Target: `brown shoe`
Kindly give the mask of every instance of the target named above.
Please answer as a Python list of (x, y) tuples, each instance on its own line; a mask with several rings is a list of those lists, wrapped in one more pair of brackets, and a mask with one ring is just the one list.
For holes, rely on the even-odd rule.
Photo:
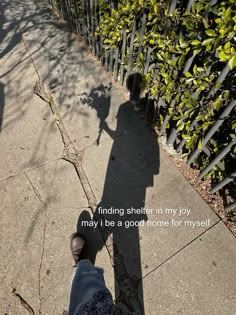
[(76, 232), (71, 235), (71, 239), (70, 246), (72, 254), (73, 257), (75, 262), (75, 266), (73, 267), (76, 267), (79, 261), (83, 259), (86, 259), (87, 257), (85, 253), (86, 243), (86, 241), (83, 235), (82, 235), (78, 232)]

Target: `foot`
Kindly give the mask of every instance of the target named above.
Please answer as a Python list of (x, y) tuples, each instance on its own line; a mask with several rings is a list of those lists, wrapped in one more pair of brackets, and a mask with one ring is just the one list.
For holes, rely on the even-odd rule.
[(70, 244), (72, 255), (74, 259), (75, 263), (75, 267), (76, 267), (79, 261), (87, 258), (85, 253), (86, 243), (85, 238), (78, 232), (71, 234), (71, 242)]

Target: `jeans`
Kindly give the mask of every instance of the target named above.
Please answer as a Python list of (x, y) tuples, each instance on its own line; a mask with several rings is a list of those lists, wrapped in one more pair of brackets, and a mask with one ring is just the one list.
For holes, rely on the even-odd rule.
[(105, 283), (103, 273), (103, 269), (94, 266), (89, 260), (85, 259), (80, 261), (77, 266), (75, 273), (73, 277), (72, 282), (70, 297), (69, 311), (69, 315), (74, 315), (75, 311), (80, 304), (86, 302), (96, 291), (105, 289)]

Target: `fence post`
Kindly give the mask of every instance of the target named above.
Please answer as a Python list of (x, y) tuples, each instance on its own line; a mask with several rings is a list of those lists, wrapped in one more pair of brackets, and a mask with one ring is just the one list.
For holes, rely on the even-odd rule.
[(126, 50), (126, 45), (127, 35), (126, 30), (123, 30), (123, 35), (122, 46), (121, 59), (120, 76), (120, 82), (123, 87), (124, 79), (124, 61)]
[(211, 195), (212, 194), (216, 192), (222, 188), (227, 184), (234, 180), (236, 177), (236, 171), (233, 172), (221, 182), (214, 187), (214, 188), (210, 190)]
[(118, 64), (119, 52), (119, 48), (117, 47), (115, 51), (115, 58), (114, 73), (114, 80), (117, 81), (118, 79)]
[(132, 61), (133, 57), (133, 53), (134, 39), (136, 28), (136, 20), (134, 20), (131, 36), (131, 38), (129, 50), (129, 56), (128, 65), (127, 76), (129, 76), (131, 71)]
[(236, 202), (235, 202), (231, 204), (225, 208), (225, 211), (228, 212), (234, 209), (235, 207), (236, 209)]
[(211, 161), (207, 167), (203, 170), (202, 170), (198, 176), (199, 179), (202, 179), (216, 164), (229, 152), (234, 144), (236, 144), (236, 139), (233, 139), (221, 152), (221, 153), (216, 156), (213, 161)]

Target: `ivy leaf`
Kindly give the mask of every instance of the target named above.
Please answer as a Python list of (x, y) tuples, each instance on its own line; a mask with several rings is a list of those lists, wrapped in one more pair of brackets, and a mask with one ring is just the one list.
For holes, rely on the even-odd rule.
[(188, 134), (184, 134), (183, 133), (182, 138), (186, 140), (190, 140), (191, 138), (192, 137)]
[(187, 85), (188, 84), (192, 82), (193, 80), (194, 82), (194, 78), (190, 78), (186, 80)]
[(201, 49), (197, 49), (193, 51), (194, 56), (195, 56), (201, 52)]
[(230, 42), (227, 42), (224, 46), (224, 50), (226, 53), (230, 53), (231, 51), (230, 47), (231, 49), (231, 45)]
[(228, 60), (228, 58), (224, 51), (221, 51), (219, 54), (219, 58), (221, 62), (223, 62), (227, 60)]
[(185, 123), (183, 122), (178, 126), (177, 131), (182, 131), (184, 129)]
[(180, 119), (179, 119), (176, 126), (177, 126), (177, 127), (183, 123), (184, 122)]
[(209, 25), (206, 19), (205, 18), (202, 19), (203, 21), (204, 26), (206, 29), (209, 28)]
[(212, 43), (214, 40), (213, 38), (210, 38), (205, 40), (202, 42), (203, 47), (204, 46), (206, 46)]
[(201, 2), (197, 3), (197, 13), (198, 13), (202, 10), (204, 6), (203, 3), (199, 3)]
[(206, 29), (206, 34), (209, 36), (213, 37), (217, 36), (217, 35), (214, 30), (210, 29), (208, 29), (207, 31)]
[(164, 72), (160, 72), (160, 75), (165, 78), (168, 77), (168, 74)]
[(178, 68), (181, 69), (184, 63), (185, 59), (185, 55), (183, 54), (179, 57), (178, 64)]
[(227, 27), (226, 29), (224, 24), (220, 29), (219, 32), (223, 37), (227, 32)]
[(175, 59), (169, 60), (168, 59), (167, 63), (172, 66), (175, 66), (178, 58), (173, 58)]
[(232, 129), (236, 129), (236, 121), (234, 124), (233, 122)]
[(216, 110), (219, 110), (222, 104), (222, 99), (218, 98), (213, 104), (213, 105)]
[(202, 43), (200, 42), (202, 41), (196, 40), (194, 40), (190, 43), (195, 46), (196, 46)]
[(229, 61), (228, 65), (231, 70), (236, 66), (236, 55), (232, 57)]
[(145, 76), (145, 80), (148, 81), (149, 81), (151, 77), (151, 73), (147, 73)]
[(145, 54), (141, 53), (137, 56), (141, 59), (139, 60), (144, 60), (144, 55)]
[(157, 58), (162, 61), (164, 60), (162, 56), (158, 53), (156, 53)]
[(224, 13), (224, 18), (226, 21), (230, 19), (231, 17), (231, 8), (229, 7)]
[(188, 43), (186, 42), (181, 42), (180, 45), (181, 49), (182, 47), (183, 49), (188, 47)]
[(203, 147), (203, 141), (200, 139), (198, 143), (198, 147), (197, 145), (198, 150), (200, 150), (201, 151)]
[(192, 77), (191, 73), (187, 71), (187, 72), (184, 73), (185, 77), (188, 78)]
[(204, 122), (202, 126), (203, 131), (205, 131), (208, 127), (210, 123), (209, 122), (209, 121), (205, 122)]
[(156, 3), (154, 6), (154, 11), (156, 15), (158, 12), (158, 5)]
[(210, 142), (213, 146), (217, 146), (217, 142), (212, 138), (211, 137)]
[(173, 108), (170, 107), (168, 110), (168, 113), (170, 116), (173, 115)]
[[(189, 109), (187, 110), (191, 109), (192, 111), (193, 104), (191, 100), (190, 100), (186, 103), (186, 107)], [(186, 112), (187, 112), (187, 111), (186, 110)]]
[(206, 117), (205, 116), (204, 114), (199, 114), (196, 118), (197, 122), (198, 120), (202, 120)]

